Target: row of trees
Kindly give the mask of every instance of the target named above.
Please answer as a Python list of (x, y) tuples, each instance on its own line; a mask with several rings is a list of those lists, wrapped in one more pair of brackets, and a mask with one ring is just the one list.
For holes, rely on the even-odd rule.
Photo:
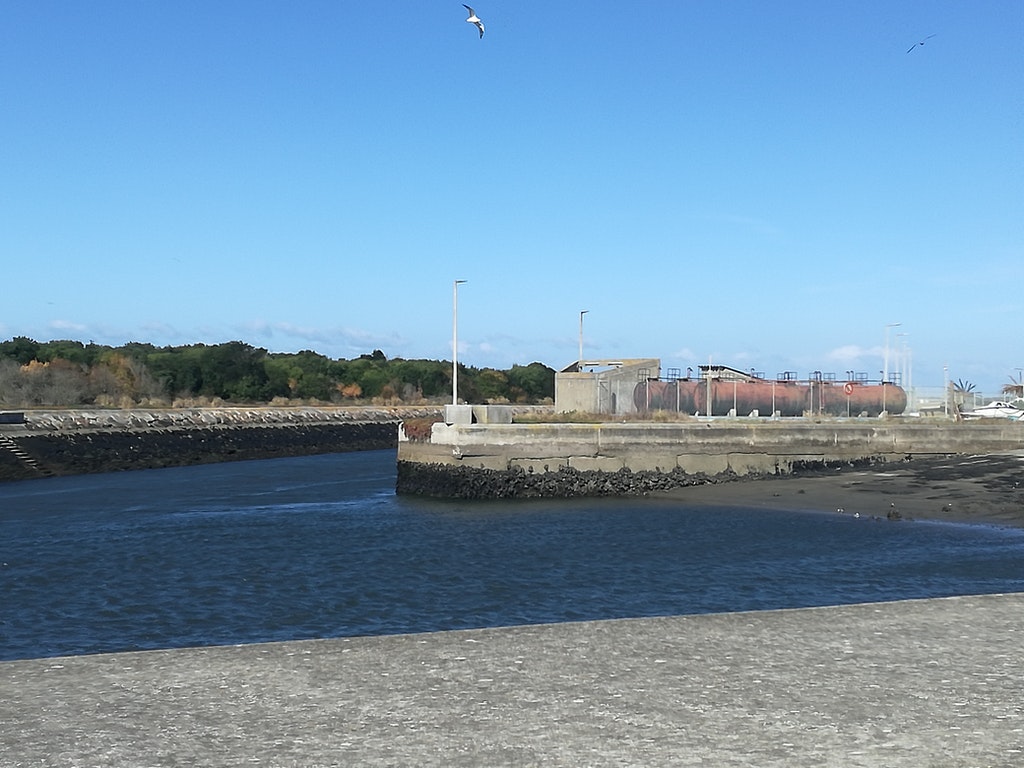
[[(23, 336), (0, 342), (0, 403), (8, 407), (98, 405), (123, 407), (223, 401), (233, 403), (268, 403), (272, 402), (420, 404), (448, 402), (451, 394), (451, 361), (388, 359), (379, 349), (353, 360), (333, 360), (317, 352), (275, 353), (237, 341), (214, 345), (198, 344), (163, 348), (135, 342), (118, 347), (64, 340), (39, 343)], [(554, 399), (554, 370), (538, 362), (503, 370), (459, 365), (459, 395), (468, 402), (540, 403)]]

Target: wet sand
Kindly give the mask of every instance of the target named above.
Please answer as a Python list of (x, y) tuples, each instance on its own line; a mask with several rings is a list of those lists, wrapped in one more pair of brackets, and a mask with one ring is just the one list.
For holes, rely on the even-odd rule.
[(865, 469), (854, 469), (798, 474), (754, 480), (740, 480), (676, 489), (662, 494), (691, 504), (822, 512), (901, 520), (924, 520), (1024, 527), (1024, 453), (913, 459), (901, 463)]

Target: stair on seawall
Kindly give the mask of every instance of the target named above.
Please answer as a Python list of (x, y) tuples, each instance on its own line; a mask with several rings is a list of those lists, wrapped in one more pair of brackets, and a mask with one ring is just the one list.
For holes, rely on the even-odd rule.
[(14, 455), (22, 464), (39, 474), (46, 477), (54, 476), (54, 472), (43, 466), (34, 458), (26, 452), (12, 439), (6, 435), (0, 434), (0, 447), (4, 448)]

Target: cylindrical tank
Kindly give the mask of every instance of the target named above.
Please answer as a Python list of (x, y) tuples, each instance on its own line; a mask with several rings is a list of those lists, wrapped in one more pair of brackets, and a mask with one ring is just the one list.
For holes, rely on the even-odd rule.
[(905, 411), (908, 401), (906, 391), (894, 384), (862, 384), (855, 381), (841, 384), (833, 384), (829, 383), (822, 385), (821, 411), (828, 414), (842, 416), (858, 416), (862, 414), (869, 416), (877, 416), (884, 411), (890, 414), (900, 414)]
[[(760, 415), (770, 416), (773, 412), (777, 412), (782, 416), (800, 416), (810, 408), (809, 391), (807, 386), (791, 382), (775, 382), (760, 380), (728, 380), (714, 379), (710, 381), (711, 388), (711, 415), (728, 415), (734, 408), (737, 415), (747, 415), (755, 411)], [(708, 413), (706, 400), (707, 390), (703, 386), (701, 394), (705, 397), (704, 407), (700, 409), (702, 413)]]
[(638, 383), (634, 389), (633, 397), (636, 409), (641, 412), (661, 410), (675, 412), (692, 413), (697, 409), (694, 398), (697, 382), (690, 380), (674, 380), (670, 381), (646, 380)]
[(665, 394), (672, 382), (667, 381), (653, 380), (645, 380), (637, 383), (633, 392), (634, 405), (638, 411), (642, 412), (666, 409), (667, 398)]
[(755, 411), (761, 416), (769, 416), (775, 412), (782, 416), (800, 416), (806, 413), (821, 413), (838, 416), (877, 416), (884, 410), (891, 414), (901, 414), (907, 407), (907, 394), (902, 388), (894, 384), (872, 385), (853, 382), (841, 384), (828, 381), (795, 382), (791, 381), (741, 380), (711, 379), (710, 384), (705, 380), (680, 379), (672, 381), (641, 381), (634, 387), (634, 405), (639, 412), (658, 410), (716, 416), (728, 415), (733, 409), (737, 415), (747, 415)]

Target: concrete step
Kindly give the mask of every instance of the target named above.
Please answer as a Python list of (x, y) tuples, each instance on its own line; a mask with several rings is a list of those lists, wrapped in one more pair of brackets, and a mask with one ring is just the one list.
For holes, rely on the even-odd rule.
[(4, 449), (11, 453), (25, 466), (45, 477), (54, 476), (55, 473), (42, 465), (38, 461), (25, 451), (12, 439), (6, 435), (0, 435), (0, 448)]

